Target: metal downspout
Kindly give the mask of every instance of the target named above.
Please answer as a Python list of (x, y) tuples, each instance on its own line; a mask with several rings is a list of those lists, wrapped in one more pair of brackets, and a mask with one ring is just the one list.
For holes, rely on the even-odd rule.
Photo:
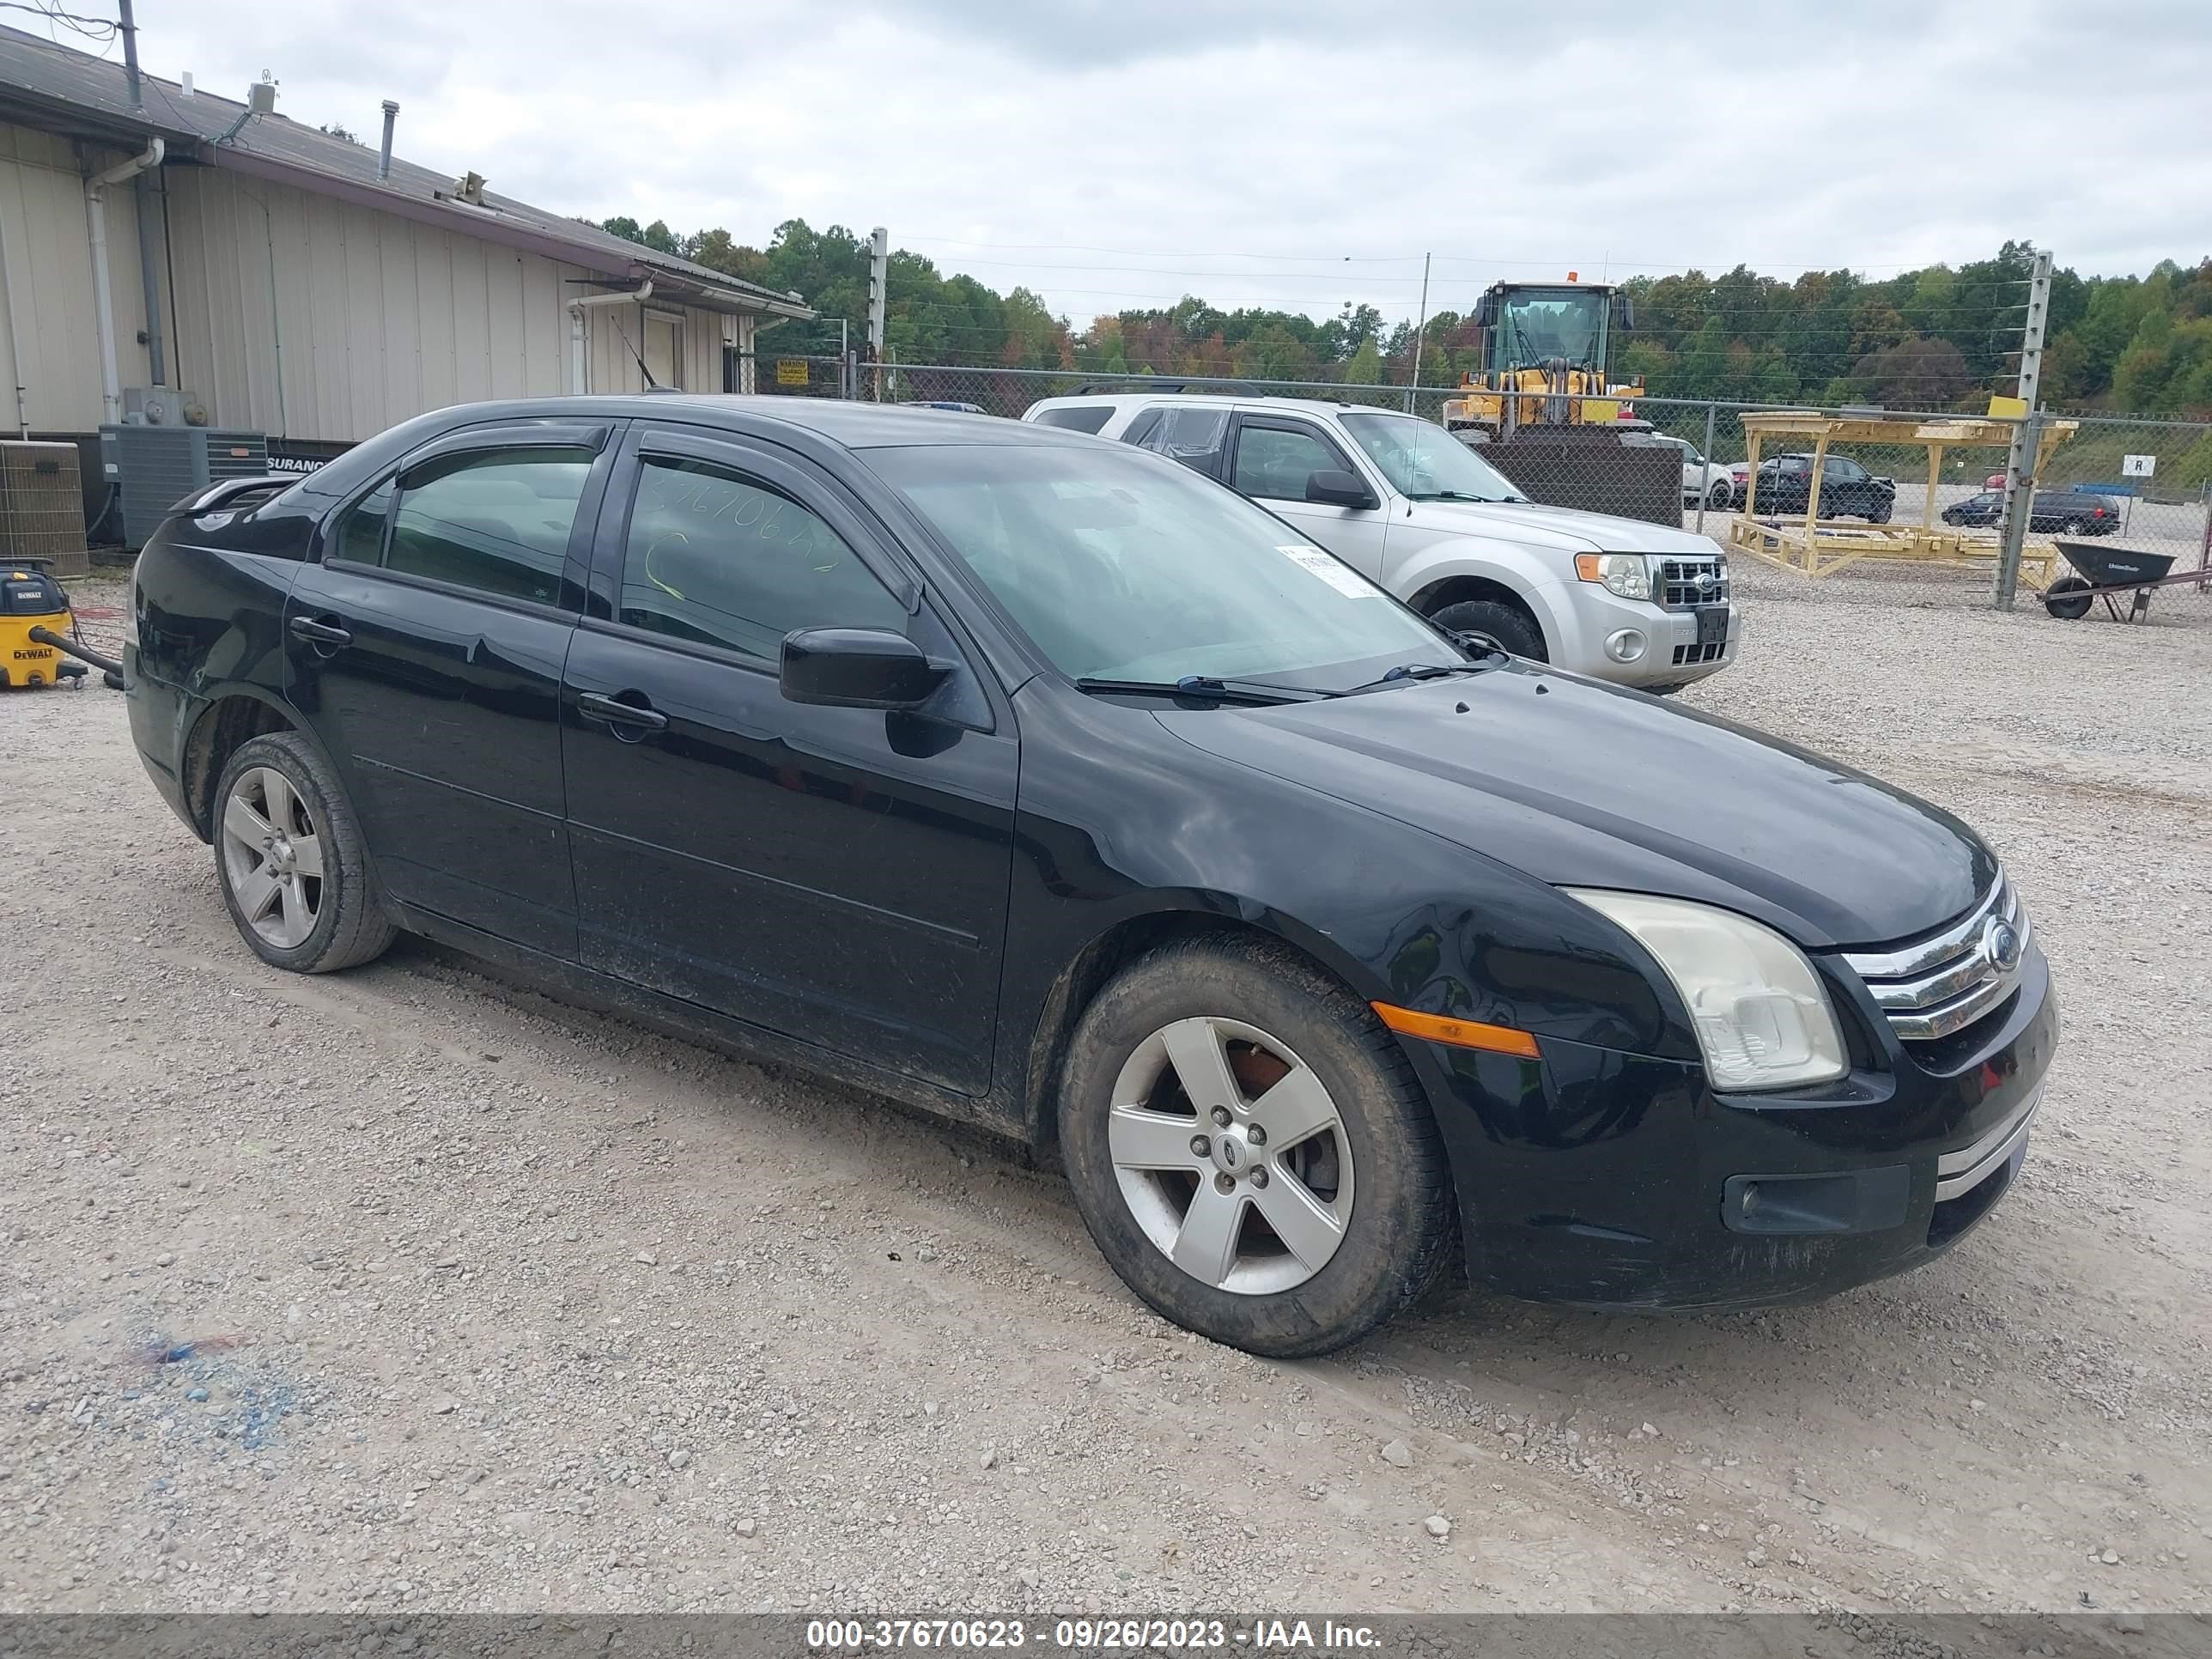
[(27, 419), (27, 379), (21, 356), (13, 285), (9, 278), (4, 215), (0, 215), (0, 310), (4, 310), (6, 337), (9, 357), (19, 436), (27, 440), (30, 428)]
[(164, 139), (151, 137), (144, 153), (87, 179), (85, 195), (92, 261), (95, 319), (102, 379), (103, 423), (111, 424), (119, 422), (121, 403), (105, 222), (105, 193), (107, 186), (134, 178), (146, 170), (161, 165), (167, 152)]
[(653, 293), (653, 282), (647, 278), (635, 290), (580, 296), (569, 301), (571, 321), (570, 346), (570, 374), (571, 395), (583, 395), (589, 392), (586, 307), (626, 302), (643, 302)]

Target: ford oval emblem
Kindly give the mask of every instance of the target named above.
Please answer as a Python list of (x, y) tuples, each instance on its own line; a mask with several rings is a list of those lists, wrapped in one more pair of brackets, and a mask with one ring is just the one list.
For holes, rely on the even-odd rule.
[(1989, 959), (2001, 971), (2008, 972), (2019, 965), (2022, 953), (2022, 941), (2017, 930), (2010, 924), (2000, 919), (1992, 918), (1985, 933), (1984, 945)]

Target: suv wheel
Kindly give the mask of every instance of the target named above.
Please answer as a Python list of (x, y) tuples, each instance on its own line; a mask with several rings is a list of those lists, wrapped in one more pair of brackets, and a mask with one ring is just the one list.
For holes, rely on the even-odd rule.
[(1532, 617), (1519, 605), (1501, 600), (1463, 600), (1443, 606), (1431, 614), (1429, 620), (1449, 632), (1469, 631), (1487, 634), (1513, 654), (1541, 663), (1549, 660), (1541, 631)]
[(398, 933), (384, 913), (357, 823), (337, 781), (312, 744), (295, 732), (277, 732), (252, 738), (234, 751), (217, 785), (214, 841), (218, 878), (227, 907), (243, 939), (264, 962), (299, 973), (330, 972), (371, 960), (386, 950)]
[(1070, 1045), (1060, 1099), (1061, 1150), (1079, 1208), (1095, 1242), (1124, 1283), (1163, 1316), (1224, 1344), (1279, 1358), (1324, 1353), (1364, 1337), (1417, 1298), (1435, 1277), (1455, 1234), (1450, 1185), (1437, 1125), (1397, 1042), (1359, 999), (1290, 950), (1255, 941), (1192, 941), (1158, 949), (1124, 970), (1085, 1012)]

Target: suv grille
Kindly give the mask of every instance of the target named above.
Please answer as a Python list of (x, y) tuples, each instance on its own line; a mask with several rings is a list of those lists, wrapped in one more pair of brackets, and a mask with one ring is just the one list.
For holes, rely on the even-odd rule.
[(1885, 951), (1846, 953), (1843, 960), (1863, 979), (1900, 1040), (1917, 1041), (1942, 1038), (1966, 1027), (2000, 1005), (2015, 989), (2032, 930), (2017, 894), (2001, 871), (1989, 894), (1967, 915), (1917, 942)]
[(1724, 556), (1666, 558), (1658, 561), (1658, 600), (1665, 608), (1680, 610), (1728, 602), (1729, 594), (1729, 570)]

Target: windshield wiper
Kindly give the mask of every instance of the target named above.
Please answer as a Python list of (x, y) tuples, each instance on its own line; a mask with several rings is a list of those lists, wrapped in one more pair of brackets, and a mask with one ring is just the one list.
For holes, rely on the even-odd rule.
[(1088, 693), (1167, 696), (1261, 706), (1325, 699), (1340, 694), (1333, 691), (1193, 674), (1171, 682), (1085, 677), (1073, 681), (1078, 690)]
[(1453, 664), (1414, 663), (1397, 665), (1376, 678), (1348, 689), (1342, 696), (1368, 691), (1395, 684), (1482, 672), (1494, 665), (1510, 659), (1510, 653), (1487, 635), (1471, 632), (1455, 633), (1453, 641), (1480, 659)]

